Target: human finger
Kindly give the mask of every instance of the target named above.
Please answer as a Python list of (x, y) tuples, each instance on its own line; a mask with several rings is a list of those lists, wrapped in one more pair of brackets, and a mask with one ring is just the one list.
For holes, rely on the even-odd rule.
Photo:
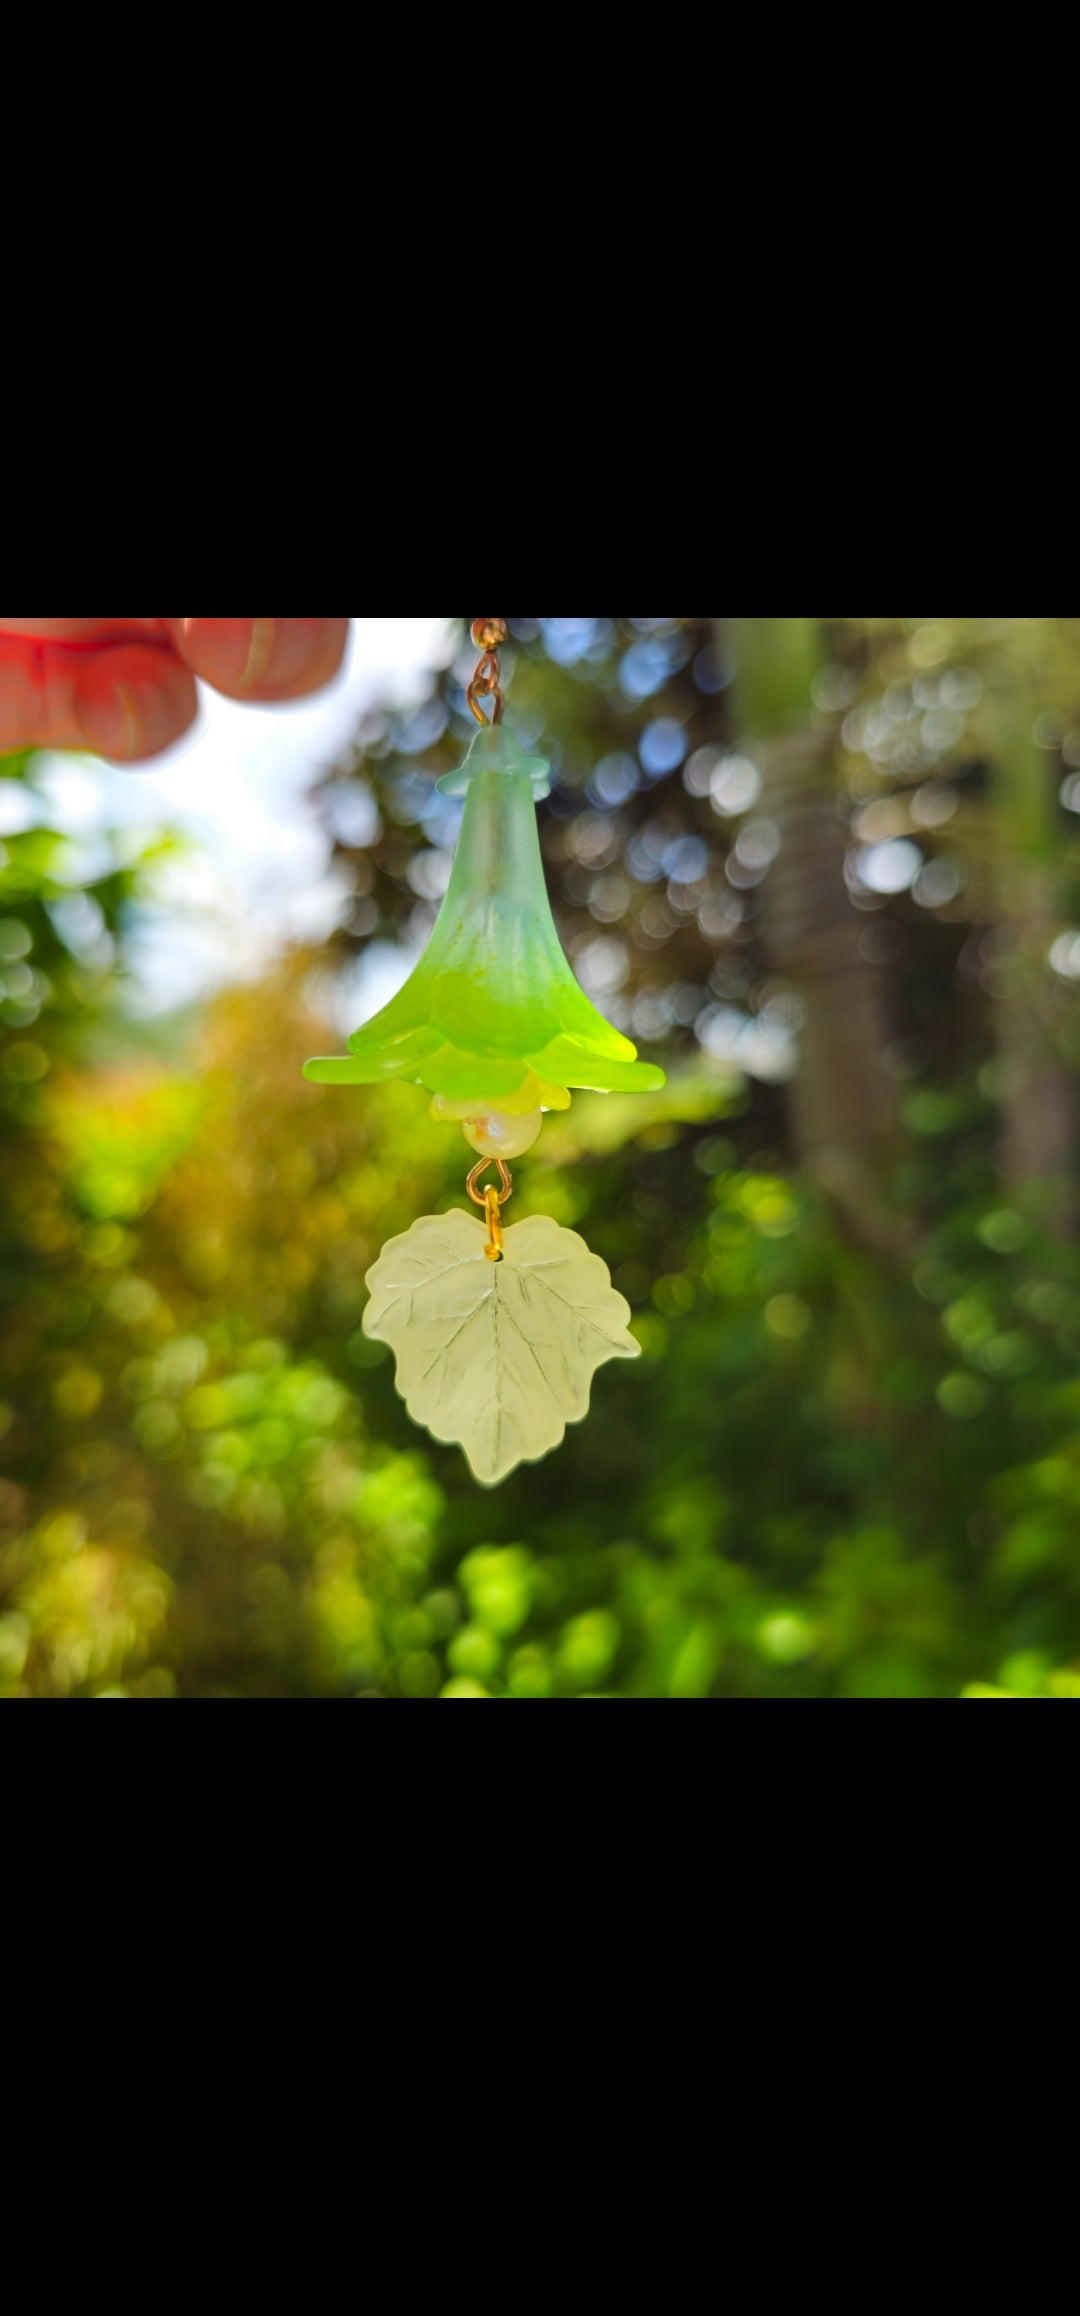
[(188, 668), (227, 696), (246, 701), (271, 702), (305, 696), (330, 681), (341, 665), (349, 626), (348, 619), (173, 619), (167, 623), (175, 646)]
[(84, 646), (148, 639), (168, 643), (167, 624), (163, 619), (126, 618), (108, 619), (77, 618), (59, 619), (7, 618), (0, 616), (0, 632), (25, 636), (34, 640), (63, 642)]
[(93, 651), (0, 634), (0, 751), (31, 746), (92, 750), (118, 762), (146, 761), (173, 743), (192, 723), (198, 708), (194, 677), (168, 651), (137, 642)]

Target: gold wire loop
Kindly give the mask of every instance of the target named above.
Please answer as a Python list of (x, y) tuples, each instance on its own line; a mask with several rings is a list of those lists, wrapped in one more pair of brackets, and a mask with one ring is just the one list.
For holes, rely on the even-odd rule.
[(487, 1204), (487, 1193), (477, 1188), (479, 1177), (492, 1165), (496, 1165), (499, 1171), (501, 1187), (499, 1192), (495, 1193), (501, 1204), (507, 1202), (513, 1193), (513, 1178), (504, 1160), (482, 1157), (472, 1169), (467, 1180), (468, 1195), (479, 1207)]
[[(503, 1253), (503, 1238), (500, 1209), (513, 1195), (513, 1178), (504, 1161), (499, 1159), (482, 1158), (468, 1175), (467, 1188), (470, 1199), (485, 1210), (489, 1232), (485, 1255), (491, 1261), (501, 1260)], [(478, 1188), (479, 1177), (493, 1164), (497, 1165), (500, 1178), (500, 1189), (493, 1185), (482, 1191)]]
[(493, 697), (492, 724), (497, 725), (502, 719), (505, 701), (500, 681), (499, 647), (506, 642), (509, 630), (505, 619), (479, 618), (472, 622), (471, 632), (473, 640), (482, 655), (467, 690), (467, 703), (474, 717), (483, 727), (488, 722), (480, 703), (482, 698)]

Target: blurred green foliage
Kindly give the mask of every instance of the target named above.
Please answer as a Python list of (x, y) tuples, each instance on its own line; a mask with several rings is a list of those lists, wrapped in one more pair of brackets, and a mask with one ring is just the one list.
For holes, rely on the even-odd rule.
[[(514, 1216), (541, 1210), (581, 1230), (632, 1305), (642, 1360), (601, 1371), (590, 1417), (549, 1461), (488, 1494), (406, 1418), (387, 1353), (362, 1335), (366, 1271), (387, 1237), (461, 1199), (465, 1146), (408, 1086), (339, 1093), (303, 1084), (300, 1065), (324, 1041), (326, 992), (374, 939), (423, 938), (444, 881), (455, 819), (431, 780), (460, 750), (465, 659), (434, 675), (426, 707), (369, 718), (319, 799), (357, 893), (349, 922), (321, 955), (290, 955), (262, 986), (226, 993), (152, 1052), (124, 1018), (125, 937), (151, 858), (117, 842), (87, 858), (65, 831), (32, 826), (0, 841), (0, 1696), (1068, 1698), (1080, 1695), (1080, 1268), (1061, 1133), (1080, 1050), (1080, 650), (1074, 621), (520, 621), (512, 714), (555, 754), (560, 778), (541, 828), (560, 929), (595, 1001), (672, 1069), (667, 1091), (643, 1100), (578, 1098), (519, 1171)], [(842, 1086), (812, 1033), (820, 992), (781, 951), (793, 917), (776, 900), (787, 841), (771, 747), (796, 728), (812, 742), (837, 837), (836, 920), (881, 1009), (878, 1051), (847, 1038)], [(819, 1101), (851, 1119), (852, 1072), (883, 1072), (892, 1127), (847, 1176), (801, 1133), (791, 1096), (815, 1068)], [(0, 784), (34, 782), (35, 764), (7, 758)]]

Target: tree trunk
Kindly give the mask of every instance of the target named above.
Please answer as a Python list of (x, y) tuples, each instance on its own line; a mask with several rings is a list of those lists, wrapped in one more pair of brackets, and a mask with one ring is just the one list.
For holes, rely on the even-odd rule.
[(878, 973), (859, 952), (860, 921), (843, 878), (847, 836), (839, 816), (831, 747), (813, 731), (811, 687), (819, 658), (817, 621), (789, 619), (758, 619), (721, 622), (737, 658), (740, 720), (764, 779), (762, 810), (780, 831), (780, 849), (762, 890), (764, 941), (769, 963), (797, 991), (805, 1009), (799, 1066), (790, 1091), (791, 1130), (796, 1153), (862, 1239), (889, 1252), (902, 1252), (907, 1235), (888, 1202), (888, 1178), (895, 1149), (895, 1095), (882, 1058), (888, 1041)]
[(1046, 957), (1060, 922), (1056, 780), (1051, 759), (1030, 737), (1040, 701), (1025, 685), (1017, 697), (997, 771), (994, 800), (997, 907), (997, 933), (994, 977), (997, 1049), (1001, 1063), (1000, 1165), (1005, 1182), (1043, 1227), (1067, 1237), (1075, 1225), (1074, 1155), (1077, 1129), (1075, 1082), (1063, 1065), (1053, 1030), (1053, 992), (1048, 983)]

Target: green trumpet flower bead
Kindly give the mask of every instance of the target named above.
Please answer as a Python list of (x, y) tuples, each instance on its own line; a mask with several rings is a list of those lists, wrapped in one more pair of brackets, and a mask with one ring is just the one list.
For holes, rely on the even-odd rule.
[(348, 1057), (311, 1060), (304, 1076), (322, 1084), (368, 1084), (399, 1077), (425, 1085), (439, 1099), (439, 1114), (465, 1116), (473, 1105), (496, 1105), (504, 1112), (567, 1107), (571, 1087), (611, 1092), (653, 1091), (664, 1084), (664, 1072), (637, 1060), (636, 1047), (598, 1014), (575, 980), (559, 942), (545, 888), (534, 805), (536, 795), (547, 793), (547, 764), (526, 757), (504, 725), (479, 732), (464, 768), (439, 785), (467, 796), (453, 872), (438, 920), (424, 955), (399, 995), (350, 1039)]

